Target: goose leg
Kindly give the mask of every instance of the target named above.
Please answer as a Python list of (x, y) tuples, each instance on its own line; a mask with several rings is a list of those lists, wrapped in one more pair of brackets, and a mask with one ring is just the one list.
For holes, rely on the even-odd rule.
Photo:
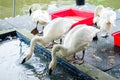
[(40, 33), (41, 34), (43, 34), (44, 27), (43, 25), (42, 30)]
[(53, 40), (51, 45), (49, 46), (52, 48), (53, 48), (54, 42), (54, 40)]
[(83, 50), (83, 54), (81, 60), (83, 60), (85, 55), (85, 50)]
[(51, 44), (47, 46), (45, 47), (47, 48), (51, 48), (49, 49), (53, 48), (54, 43), (54, 39)]
[(82, 58), (79, 59), (78, 57), (76, 61), (75, 59), (73, 62), (73, 64), (79, 64), (79, 65), (83, 63), (84, 61), (85, 50), (83, 50), (83, 53)]
[(83, 52), (82, 58), (77, 57), (75, 53), (74, 53), (73, 57), (75, 60), (79, 60), (77, 59), (82, 60), (84, 59), (85, 51), (84, 49)]
[(67, 57), (63, 57), (66, 61), (71, 62), (72, 62), (79, 59), (76, 55), (76, 53), (75, 53), (72, 55)]
[(102, 35), (103, 38), (107, 38), (109, 36), (107, 32), (105, 35)]
[(62, 38), (60, 38), (60, 44), (62, 44)]
[(62, 57), (69, 62), (71, 62), (75, 64), (82, 64), (84, 62), (85, 50), (83, 50), (83, 53), (82, 58), (77, 57), (76, 59), (76, 54), (75, 52), (72, 56), (66, 57)]

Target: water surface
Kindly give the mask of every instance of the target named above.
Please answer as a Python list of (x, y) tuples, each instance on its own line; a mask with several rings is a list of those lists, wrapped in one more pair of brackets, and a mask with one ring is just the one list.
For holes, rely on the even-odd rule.
[(11, 40), (1, 41), (0, 44), (0, 80), (82, 80), (82, 79), (66, 69), (62, 66), (61, 65), (57, 65), (56, 69), (54, 70), (52, 75), (50, 77), (48, 74), (48, 65), (50, 61), (50, 59), (49, 58), (45, 56), (40, 54), (39, 52), (35, 51), (35, 55), (33, 55), (31, 59), (24, 64), (20, 64), (22, 59), (25, 53), (26, 54), (28, 52), (29, 46), (27, 45), (23, 42), (18, 39), (13, 39), (9, 37), (7, 37)]

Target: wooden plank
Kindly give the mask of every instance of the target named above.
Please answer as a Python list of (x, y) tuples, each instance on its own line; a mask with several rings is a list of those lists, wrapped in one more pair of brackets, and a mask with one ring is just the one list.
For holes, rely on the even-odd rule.
[(72, 64), (71, 62), (71, 65), (75, 66), (77, 69), (88, 75), (94, 79), (97, 80), (117, 80), (117, 79), (104, 72), (100, 70), (85, 62), (84, 63), (80, 65), (76, 64)]
[(3, 34), (8, 33), (16, 30), (14, 29), (9, 29), (11, 30), (6, 30), (0, 31), (0, 34)]

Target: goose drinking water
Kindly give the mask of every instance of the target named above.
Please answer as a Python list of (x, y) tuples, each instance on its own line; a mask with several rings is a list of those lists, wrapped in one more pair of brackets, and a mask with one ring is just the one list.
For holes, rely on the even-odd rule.
[(61, 54), (63, 57), (66, 57), (71, 55), (74, 55), (74, 59), (75, 58), (75, 54), (80, 51), (83, 51), (83, 55), (81, 59), (82, 60), (77, 63), (79, 63), (83, 62), (84, 57), (85, 53), (85, 50), (89, 45), (92, 41), (93, 39), (100, 30), (94, 27), (85, 25), (78, 25), (74, 27), (74, 28), (69, 31), (65, 37), (63, 44), (64, 45), (55, 45), (52, 49), (52, 59), (49, 65), (49, 74), (51, 74), (51, 73), (55, 67), (57, 62), (56, 61), (56, 54), (59, 50)]
[(57, 18), (53, 20), (44, 28), (43, 32), (43, 36), (41, 37), (35, 37), (31, 40), (29, 53), (27, 55), (23, 60), (22, 63), (23, 63), (30, 59), (32, 55), (34, 50), (34, 46), (36, 42), (38, 42), (45, 46), (45, 44), (47, 44), (51, 41), (55, 40), (56, 38), (60, 38), (64, 35), (70, 30), (72, 25), (75, 23), (76, 23), (76, 21), (72, 19), (64, 18)]

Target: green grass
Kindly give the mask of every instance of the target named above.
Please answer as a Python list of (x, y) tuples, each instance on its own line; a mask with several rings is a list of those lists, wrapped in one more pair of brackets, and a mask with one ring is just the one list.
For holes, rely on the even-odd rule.
[(115, 9), (119, 9), (120, 7), (120, 3), (119, 5), (120, 0), (86, 0), (86, 2), (87, 2), (94, 5), (104, 5), (106, 7), (110, 7)]
[[(57, 1), (57, 5), (61, 5), (61, 4), (65, 5), (70, 4), (75, 4), (75, 0), (16, 0), (16, 15), (23, 15), (28, 13), (29, 6), (32, 4), (36, 3), (40, 4), (42, 4), (40, 5), (44, 7), (46, 5), (44, 4), (49, 4), (53, 1)], [(0, 19), (4, 19), (6, 17), (11, 17), (13, 14), (12, 10), (13, 12), (13, 0), (0, 0)], [(118, 9), (120, 8), (119, 2), (120, 0), (85, 0), (85, 2), (95, 5), (97, 5), (101, 4), (105, 6), (105, 7), (109, 7), (113, 8)]]

